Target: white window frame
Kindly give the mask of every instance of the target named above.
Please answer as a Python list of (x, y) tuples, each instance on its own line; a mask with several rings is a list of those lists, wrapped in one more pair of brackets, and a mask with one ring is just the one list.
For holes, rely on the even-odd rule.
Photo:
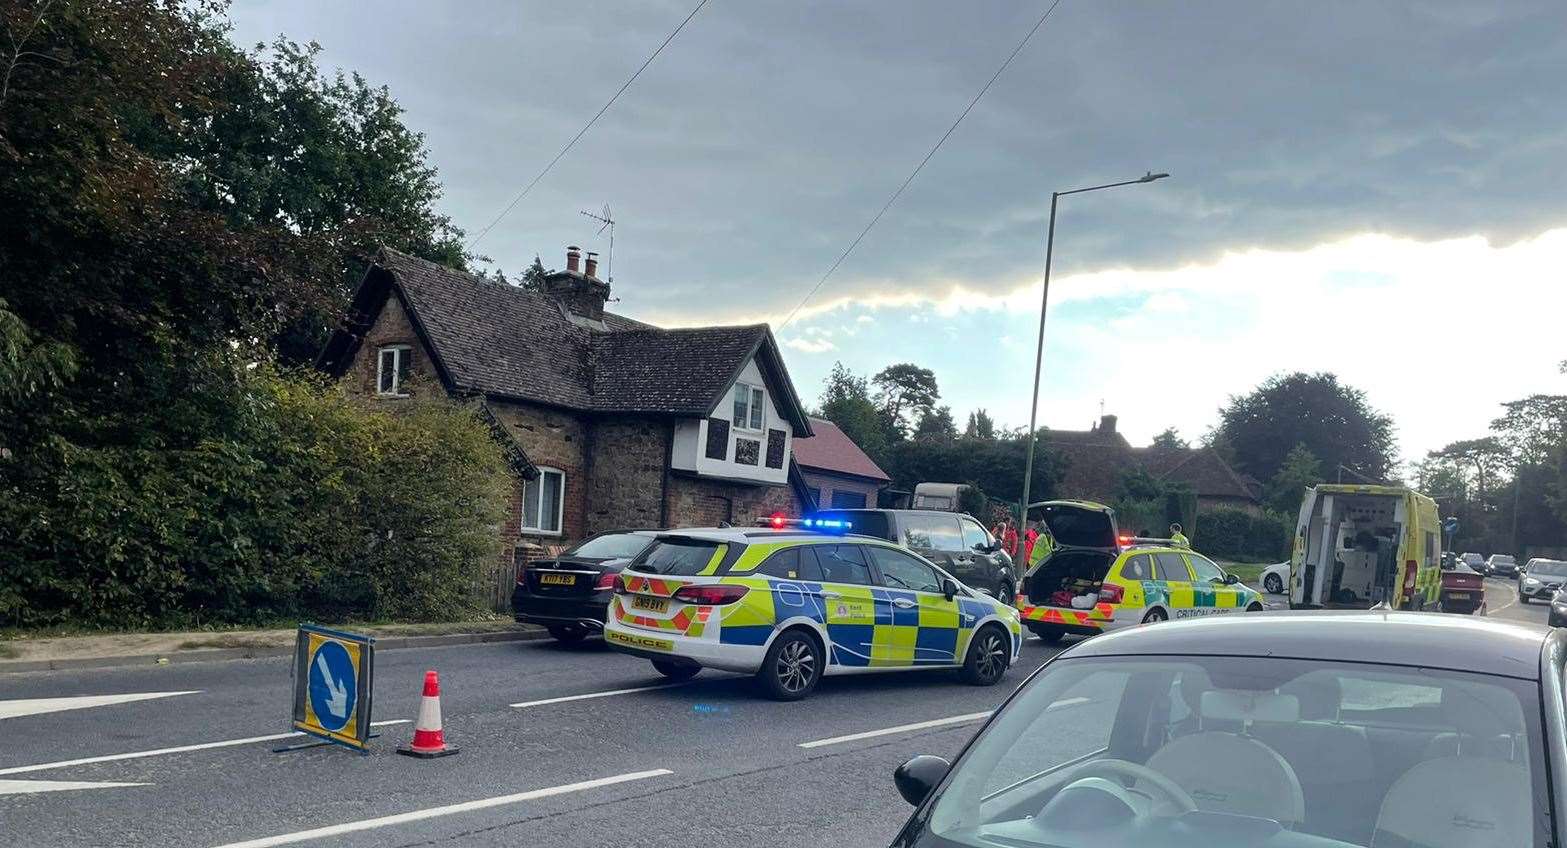
[[(378, 346), (377, 351), (376, 393), (381, 396), (396, 397), (406, 397), (407, 393), (400, 377), (405, 363), (410, 360), (412, 345), (400, 344)], [(389, 390), (382, 389), (386, 369), (384, 355), (387, 351), (394, 353), (391, 377), (391, 386)]]
[[(519, 504), (519, 533), (531, 535), (560, 536), (564, 534), (563, 517), (564, 503), (566, 491), (566, 476), (563, 470), (549, 467), (537, 466), (538, 476), (534, 481), (523, 481), (521, 500)], [(560, 480), (559, 496), (556, 504), (555, 521), (556, 529), (551, 530), (536, 526), (528, 526), (526, 519), (527, 498), (529, 484), (540, 480), (536, 495), (540, 501), (536, 506), (536, 515), (543, 516), (543, 499), (544, 487), (542, 481), (546, 474), (552, 474), (558, 476)]]
[[(747, 400), (746, 409), (746, 421), (743, 423), (731, 420), (732, 429), (749, 433), (765, 433), (768, 423), (766, 393), (765, 387), (744, 382), (736, 381), (733, 392), (745, 391)], [(761, 423), (759, 427), (751, 427), (751, 422), (756, 416), (755, 409), (761, 409)]]

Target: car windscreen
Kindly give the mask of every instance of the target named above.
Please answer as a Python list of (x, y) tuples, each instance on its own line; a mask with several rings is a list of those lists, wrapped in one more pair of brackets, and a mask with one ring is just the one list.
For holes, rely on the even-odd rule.
[(1494, 555), (1492, 558), (1496, 563), (1501, 564), (1513, 565), (1515, 562), (1514, 557), (1507, 555)]
[(1060, 659), (1024, 687), (982, 732), (947, 776), (928, 818), (929, 845), (1089, 848), (1106, 845), (1192, 846), (1273, 844), (1272, 835), (1294, 832), (1289, 845), (1442, 845), (1431, 828), (1472, 827), (1486, 831), (1485, 845), (1546, 846), (1551, 805), (1543, 762), (1537, 685), (1531, 681), (1422, 668), (1270, 658), (1168, 656)]
[(1567, 562), (1554, 560), (1547, 560), (1543, 561), (1537, 561), (1528, 568), (1527, 576), (1538, 577), (1567, 577)]
[(848, 524), (847, 532), (859, 535), (864, 535), (891, 540), (887, 516), (882, 512), (871, 510), (828, 510), (815, 513), (814, 517), (822, 519), (844, 522)]
[(1460, 558), (1464, 561), (1471, 564), (1477, 564), (1484, 563), (1484, 557), (1476, 553), (1463, 553)]
[(629, 533), (610, 533), (591, 538), (569, 551), (565, 555), (601, 559), (614, 559), (635, 557), (652, 542), (652, 537)]
[(713, 541), (675, 537), (656, 539), (628, 568), (636, 571), (678, 576), (695, 576), (702, 573), (722, 554), (724, 545)]

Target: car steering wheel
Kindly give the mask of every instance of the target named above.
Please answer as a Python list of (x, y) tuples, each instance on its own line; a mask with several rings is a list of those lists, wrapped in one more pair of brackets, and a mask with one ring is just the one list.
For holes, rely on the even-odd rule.
[(1181, 813), (1193, 812), (1198, 809), (1197, 804), (1185, 790), (1164, 774), (1137, 763), (1120, 759), (1109, 758), (1089, 761), (1070, 769), (1061, 780), (1063, 787), (1080, 778), (1092, 776), (1124, 778), (1151, 786)]

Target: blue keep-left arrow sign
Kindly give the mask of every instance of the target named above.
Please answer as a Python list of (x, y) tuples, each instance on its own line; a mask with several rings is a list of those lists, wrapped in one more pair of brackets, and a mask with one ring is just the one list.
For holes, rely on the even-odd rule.
[(309, 676), (309, 695), (313, 712), (322, 728), (335, 732), (347, 725), (354, 712), (357, 695), (357, 680), (353, 664), (346, 648), (336, 641), (322, 641), (312, 658)]

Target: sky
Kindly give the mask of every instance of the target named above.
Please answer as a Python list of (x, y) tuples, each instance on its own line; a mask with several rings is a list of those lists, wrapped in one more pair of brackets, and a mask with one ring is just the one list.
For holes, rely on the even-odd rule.
[[(1055, 429), (1085, 429), (1104, 409), (1136, 445), (1169, 426), (1197, 441), (1228, 398), (1279, 372), (1332, 370), (1395, 420), (1403, 459), (1482, 433), (1503, 402), (1535, 392), (1567, 392), (1567, 335), (1558, 331), (1567, 312), (1567, 11), (1558, 0), (1459, 2), (1065, 0), (868, 236), (811, 298), (806, 296), (1046, 9), (1049, 2), (833, 2), (712, 0), (541, 183), (475, 246), (503, 270), (563, 265), (566, 244), (608, 253), (607, 237), (580, 211), (614, 210), (613, 311), (667, 326), (771, 322), (801, 397), (814, 401), (835, 361), (865, 375), (902, 360), (931, 368), (959, 424), (978, 406), (1009, 428), (1027, 424), (1050, 193), (1168, 171), (1170, 179), (1060, 199), (1038, 420)], [(322, 61), (388, 86), (425, 142), (446, 190), (440, 207), (471, 234), (486, 227), (695, 6), (695, 0), (554, 3), (235, 0), (232, 37), (246, 46), (282, 35), (323, 46)]]

